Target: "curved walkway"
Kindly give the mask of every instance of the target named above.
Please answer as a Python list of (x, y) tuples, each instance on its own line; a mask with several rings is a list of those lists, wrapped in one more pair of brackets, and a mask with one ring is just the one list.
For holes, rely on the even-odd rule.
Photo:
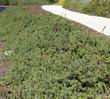
[(68, 10), (64, 8), (61, 7), (63, 6), (55, 5), (43, 5), (42, 8), (43, 9), (56, 15), (58, 15), (66, 18), (79, 23), (84, 25), (90, 28), (95, 30), (96, 31), (104, 34), (109, 36), (110, 34), (110, 18), (99, 17), (97, 16), (92, 16), (85, 14), (80, 13)]

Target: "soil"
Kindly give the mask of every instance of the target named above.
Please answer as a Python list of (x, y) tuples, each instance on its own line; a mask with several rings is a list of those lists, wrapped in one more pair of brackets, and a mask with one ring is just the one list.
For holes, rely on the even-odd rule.
[[(2, 92), (5, 96), (9, 96), (12, 92), (12, 89), (7, 85), (8, 86), (4, 85), (0, 85), (0, 92)], [(4, 97), (0, 97), (0, 99), (4, 99)]]
[[(10, 64), (10, 61), (6, 59), (0, 59), (0, 76), (3, 76), (7, 71)], [(1, 55), (1, 53), (2, 53), (5, 46), (5, 42), (1, 41), (0, 40), (0, 55)], [(1, 57), (1, 56), (0, 56), (0, 57)]]
[(0, 42), (0, 49), (3, 49), (4, 48), (4, 44), (1, 40)]
[(9, 67), (10, 63), (10, 61), (6, 60), (5, 61), (1, 61), (0, 64), (0, 76), (3, 76), (7, 71)]
[[(10, 62), (11, 61), (4, 59), (6, 60), (2, 60), (1, 58), (0, 63), (0, 77), (4, 76), (7, 72), (9, 70)], [(7, 96), (11, 94), (12, 92), (10, 87), (5, 85), (0, 85), (0, 92)], [(0, 52), (2, 52), (2, 51), (5, 46), (4, 42), (0, 41)], [(5, 99), (5, 97), (0, 97), (0, 99)]]
[(47, 14), (49, 12), (44, 11), (41, 7), (40, 5), (25, 5), (24, 8), (25, 10), (33, 14)]

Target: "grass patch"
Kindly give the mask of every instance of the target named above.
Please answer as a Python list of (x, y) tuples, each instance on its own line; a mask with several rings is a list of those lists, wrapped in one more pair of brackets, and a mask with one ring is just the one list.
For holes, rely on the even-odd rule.
[(6, 48), (4, 50), (12, 51), (12, 54), (8, 57), (12, 62), (11, 70), (7, 74), (0, 78), (0, 86), (8, 86), (12, 90), (10, 95), (7, 96), (4, 92), (0, 91), (0, 95), (4, 97), (14, 99), (43, 99), (47, 98), (52, 99), (71, 99), (75, 97), (84, 98), (86, 97), (95, 99), (98, 95), (106, 94), (110, 94), (109, 84), (110, 68), (110, 38), (105, 37), (97, 34), (90, 33), (85, 29), (81, 26), (68, 21), (65, 19), (51, 14), (44, 16), (43, 14), (35, 16), (27, 13), (21, 8), (17, 7), (18, 8), (12, 8), (0, 14), (0, 39), (5, 41)]

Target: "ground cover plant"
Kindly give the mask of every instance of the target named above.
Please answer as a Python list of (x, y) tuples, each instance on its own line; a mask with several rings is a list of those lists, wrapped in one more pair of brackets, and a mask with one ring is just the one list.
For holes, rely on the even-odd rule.
[(94, 0), (88, 3), (82, 3), (78, 0), (65, 0), (64, 4), (63, 5), (63, 6), (72, 10), (78, 11), (84, 13), (92, 15), (102, 16), (106, 17), (110, 17), (110, 0)]
[(6, 0), (0, 0), (0, 4), (8, 4), (8, 1)]
[(101, 16), (110, 17), (110, 0), (94, 0), (94, 1), (87, 4), (82, 10), (84, 13), (95, 15)]
[(0, 0), (0, 4), (5, 5), (15, 5), (20, 2), (19, 1), (19, 0)]
[(68, 9), (80, 12), (82, 12), (83, 6), (84, 6), (88, 3), (82, 3), (78, 0), (65, 0), (62, 5), (64, 6), (62, 7), (68, 8)]
[(102, 95), (106, 96), (110, 94), (110, 63), (110, 38), (102, 35), (96, 34), (89, 32), (86, 28), (74, 23), (60, 17), (49, 14), (47, 15), (40, 14), (36, 16), (28, 13), (23, 10), (22, 7), (14, 7), (16, 8), (11, 8), (4, 12), (0, 14), (0, 40), (5, 41), (5, 47), (3, 51), (12, 51), (5, 58), (11, 61), (11, 65), (9, 70), (4, 76), (0, 76), (0, 86), (6, 86), (8, 93), (8, 95), (6, 91), (0, 90), (0, 97), (3, 97), (5, 99), (75, 99), (73, 98), (84, 99), (89, 98), (94, 99), (98, 97), (96, 96)]

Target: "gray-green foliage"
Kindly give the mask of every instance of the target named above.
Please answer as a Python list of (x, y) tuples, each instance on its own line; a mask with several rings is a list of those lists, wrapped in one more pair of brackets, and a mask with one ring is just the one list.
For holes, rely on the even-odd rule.
[[(8, 99), (48, 99), (71, 99), (75, 97), (95, 97), (96, 95), (105, 94), (110, 94), (109, 84), (109, 80), (108, 78), (110, 74), (110, 39), (106, 37), (97, 34), (91, 33), (86, 31), (86, 29), (78, 25), (72, 23), (62, 18), (52, 15), (41, 15), (33, 16), (25, 12), (19, 8), (12, 8), (7, 11), (0, 14), (0, 39), (4, 40), (6, 44), (6, 49), (4, 50), (9, 50), (13, 52), (12, 56), (8, 57), (12, 62), (10, 70), (6, 75), (0, 78), (0, 85), (7, 85), (11, 87), (12, 91), (11, 95), (7, 96), (1, 91), (0, 94)], [(83, 98), (81, 99), (87, 99)]]

